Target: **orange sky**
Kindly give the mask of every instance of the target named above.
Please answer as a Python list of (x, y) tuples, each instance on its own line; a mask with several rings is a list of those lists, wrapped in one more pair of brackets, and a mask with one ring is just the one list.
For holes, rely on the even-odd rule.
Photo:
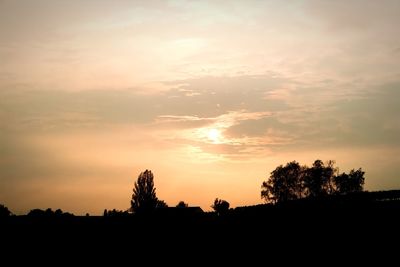
[(313, 0), (292, 2), (274, 1), (19, 1), (2, 0), (0, 5), (0, 202), (18, 214), (23, 214), (34, 208), (59, 208), (77, 214), (101, 214), (105, 208), (128, 209), (134, 181), (142, 170), (150, 169), (154, 172), (158, 196), (173, 207), (181, 200), (208, 210), (216, 197), (228, 200), (234, 206), (260, 204), (261, 184), (276, 166), (294, 160), (310, 165), (315, 159), (336, 160), (341, 171), (362, 167), (366, 172), (366, 190), (399, 188), (400, 78), (400, 3), (396, 1), (321, 1)]

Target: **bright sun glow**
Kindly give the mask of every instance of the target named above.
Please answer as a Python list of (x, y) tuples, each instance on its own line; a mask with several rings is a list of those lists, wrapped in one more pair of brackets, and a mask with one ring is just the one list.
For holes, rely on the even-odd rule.
[(207, 133), (207, 136), (209, 140), (210, 140), (214, 143), (219, 143), (221, 138), (221, 132), (219, 130), (212, 128), (214, 129), (210, 129)]

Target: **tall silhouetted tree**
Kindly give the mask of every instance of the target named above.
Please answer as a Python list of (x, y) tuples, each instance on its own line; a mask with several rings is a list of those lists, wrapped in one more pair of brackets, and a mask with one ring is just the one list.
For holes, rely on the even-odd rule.
[(183, 201), (181, 201), (175, 206), (178, 208), (187, 208), (188, 206), (188, 204)]
[(302, 176), (303, 176), (305, 167), (300, 166), (299, 162), (293, 161), (288, 163), (284, 166), (280, 165), (272, 172), (268, 181), (262, 183), (262, 187), (261, 196), (263, 198), (268, 202), (282, 202), (297, 199), (303, 197), (303, 193)]
[(349, 174), (343, 173), (335, 177), (334, 178), (334, 183), (338, 194), (344, 194), (363, 191), (363, 187), (365, 182), (364, 174), (366, 173), (360, 168), (357, 170), (352, 169)]
[(313, 164), (313, 166), (309, 168), (305, 168), (304, 172), (303, 181), (303, 185), (306, 195), (310, 197), (316, 197), (330, 194), (334, 191), (333, 186), (333, 180), (336, 170), (334, 166), (335, 161), (329, 160), (326, 165), (320, 160), (316, 160)]
[(1, 204), (0, 205), (0, 217), (7, 217), (11, 215), (12, 214), (9, 209), (5, 206)]
[(150, 212), (155, 210), (159, 204), (157, 199), (154, 184), (154, 178), (152, 173), (150, 170), (146, 170), (139, 175), (137, 180), (134, 185), (132, 198), (131, 203), (131, 208), (133, 212), (138, 213), (145, 213)]
[(222, 215), (228, 212), (230, 204), (226, 201), (221, 199), (216, 198), (213, 205), (211, 206), (218, 215)]

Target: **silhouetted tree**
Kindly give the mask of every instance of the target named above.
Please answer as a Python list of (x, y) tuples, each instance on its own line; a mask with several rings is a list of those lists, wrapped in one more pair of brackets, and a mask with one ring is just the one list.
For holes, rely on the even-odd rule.
[(178, 208), (187, 208), (188, 206), (188, 204), (183, 201), (181, 201), (175, 206)]
[(33, 209), (26, 215), (33, 217), (67, 217), (74, 216), (73, 214), (66, 212), (64, 212), (60, 209), (56, 209), (58, 210), (54, 211), (50, 208), (49, 208), (45, 210), (37, 209)]
[(310, 197), (316, 197), (330, 194), (334, 191), (333, 184), (333, 180), (336, 170), (334, 166), (335, 162), (331, 160), (327, 162), (326, 167), (321, 160), (316, 160), (311, 168), (304, 168), (303, 184), (304, 190), (306, 195)]
[(159, 201), (156, 196), (156, 191), (155, 193), (156, 188), (154, 186), (154, 176), (150, 170), (146, 170), (139, 175), (137, 180), (134, 185), (132, 198), (131, 203), (131, 208), (133, 212), (138, 213), (147, 213), (153, 211), (158, 207), (164, 206)]
[(116, 217), (127, 216), (129, 215), (128, 211), (117, 210), (115, 209), (109, 210), (105, 209), (103, 213), (103, 216), (106, 217)]
[(281, 202), (298, 199), (304, 197), (316, 197), (338, 193), (343, 194), (362, 191), (365, 179), (364, 173), (361, 168), (357, 170), (351, 170), (349, 174), (344, 173), (337, 175), (339, 169), (334, 166), (335, 162), (331, 160), (324, 163), (320, 160), (316, 160), (311, 167), (301, 166), (295, 161), (287, 163), (285, 166), (280, 165), (272, 172), (268, 181), (262, 183), (261, 197), (268, 202)]
[(26, 215), (28, 216), (37, 217), (41, 217), (45, 215), (45, 211), (44, 211), (40, 209), (33, 209)]
[(338, 172), (339, 171), (338, 167), (333, 166), (337, 163), (333, 160), (328, 160), (326, 164), (326, 170), (325, 172), (328, 178), (327, 179), (327, 183), (326, 185), (328, 194), (333, 194), (337, 191), (336, 190), (334, 183), (334, 178)]
[(54, 215), (58, 216), (62, 216), (63, 214), (62, 210), (61, 209), (57, 209), (54, 213)]
[(49, 217), (53, 215), (54, 215), (54, 213), (52, 209), (50, 208), (49, 208), (45, 210), (45, 215)]
[(360, 168), (357, 170), (352, 169), (349, 174), (343, 173), (335, 177), (334, 178), (334, 183), (338, 194), (345, 194), (355, 192), (359, 192), (363, 191), (363, 187), (365, 182), (364, 174), (366, 173)]
[(168, 206), (166, 202), (162, 200), (158, 200), (157, 198), (157, 203), (156, 208), (167, 208)]
[(272, 172), (268, 181), (262, 183), (262, 187), (261, 196), (263, 198), (268, 202), (282, 202), (297, 199), (303, 197), (303, 188), (302, 183), (304, 171), (305, 167), (300, 166), (299, 162), (293, 161), (288, 163), (284, 166), (280, 165)]
[(0, 218), (3, 217), (7, 217), (11, 215), (12, 214), (8, 208), (2, 204), (0, 204)]
[(213, 205), (211, 206), (218, 215), (222, 215), (227, 213), (229, 209), (230, 203), (226, 201), (221, 199), (216, 198)]

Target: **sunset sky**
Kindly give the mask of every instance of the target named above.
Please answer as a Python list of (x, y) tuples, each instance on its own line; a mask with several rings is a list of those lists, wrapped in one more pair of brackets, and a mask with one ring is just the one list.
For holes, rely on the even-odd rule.
[(77, 214), (101, 214), (105, 208), (126, 210), (129, 206), (134, 182), (142, 170), (151, 169), (154, 174), (157, 196), (173, 207), (181, 200), (208, 210), (216, 197), (227, 200), (233, 207), (263, 203), (260, 197), (261, 185), (276, 166), (294, 160), (310, 166), (315, 159), (336, 160), (341, 172), (361, 167), (366, 171), (366, 190), (400, 189), (400, 0), (278, 1), (158, 1), (0, 0), (0, 202), (17, 214), (24, 214), (34, 208), (57, 208)]

